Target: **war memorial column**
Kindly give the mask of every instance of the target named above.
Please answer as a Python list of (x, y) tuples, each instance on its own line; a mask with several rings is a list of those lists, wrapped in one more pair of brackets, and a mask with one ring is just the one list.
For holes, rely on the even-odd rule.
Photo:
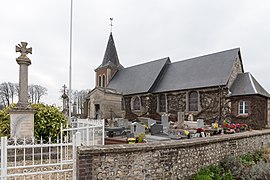
[(16, 60), (20, 67), (19, 70), (19, 99), (17, 104), (16, 107), (10, 110), (10, 136), (12, 137), (23, 138), (30, 138), (34, 136), (34, 116), (35, 110), (31, 108), (30, 104), (28, 102), (28, 67), (31, 63), (31, 61), (27, 56), (28, 53), (32, 54), (32, 48), (27, 48), (27, 42), (22, 42), (16, 46), (16, 52), (20, 52), (21, 54)]

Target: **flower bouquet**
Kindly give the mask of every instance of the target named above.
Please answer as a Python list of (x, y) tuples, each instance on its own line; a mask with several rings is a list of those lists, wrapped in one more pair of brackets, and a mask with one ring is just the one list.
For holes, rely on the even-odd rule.
[(243, 132), (247, 130), (248, 129), (248, 125), (246, 124), (240, 124), (240, 132)]

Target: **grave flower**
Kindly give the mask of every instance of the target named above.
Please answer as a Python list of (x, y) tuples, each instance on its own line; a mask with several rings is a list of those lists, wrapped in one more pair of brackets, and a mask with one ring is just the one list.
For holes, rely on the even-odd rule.
[(235, 132), (235, 130), (233, 129), (229, 129), (227, 132), (227, 134), (234, 134)]
[(247, 130), (248, 126), (247, 124), (240, 124), (240, 131), (246, 131)]
[(230, 129), (230, 125), (228, 124), (223, 124), (222, 127), (224, 129)]
[(236, 124), (232, 123), (231, 125), (230, 123), (230, 128), (232, 129), (236, 129)]
[(213, 125), (214, 130), (215, 129), (218, 129), (218, 123), (216, 121)]

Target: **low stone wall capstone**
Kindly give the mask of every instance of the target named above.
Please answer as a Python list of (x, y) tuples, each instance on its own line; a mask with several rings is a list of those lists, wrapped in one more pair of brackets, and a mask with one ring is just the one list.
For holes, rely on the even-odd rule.
[(131, 180), (142, 179), (181, 179), (188, 179), (201, 168), (212, 164), (216, 164), (226, 156), (228, 155), (232, 155), (236, 156), (257, 150), (266, 147), (270, 146), (270, 130), (264, 130), (260, 131), (254, 131), (241, 133), (203, 138), (192, 139), (173, 141), (139, 144), (127, 145), (129, 144), (119, 145), (113, 145), (89, 147), (78, 147), (77, 156), (77, 179), (89, 180), (92, 179)]

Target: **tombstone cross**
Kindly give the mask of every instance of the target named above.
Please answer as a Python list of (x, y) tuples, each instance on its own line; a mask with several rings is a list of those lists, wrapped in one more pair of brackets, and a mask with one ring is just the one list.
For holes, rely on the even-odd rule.
[(64, 88), (64, 95), (66, 92), (66, 88), (67, 88), (65, 84), (63, 85), (65, 86), (61, 86)]
[(21, 57), (28, 57), (26, 56), (28, 53), (32, 54), (32, 47), (29, 48), (25, 47), (29, 44), (26, 42), (21, 42), (21, 44), (16, 45), (16, 52), (20, 52), (21, 54), (20, 58)]

